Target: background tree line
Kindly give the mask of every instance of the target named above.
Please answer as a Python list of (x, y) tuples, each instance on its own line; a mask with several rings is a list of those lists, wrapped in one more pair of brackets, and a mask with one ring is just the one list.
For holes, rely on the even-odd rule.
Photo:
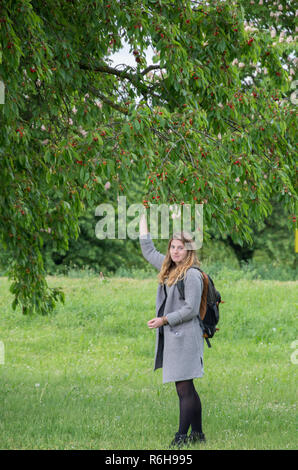
[[(294, 250), (294, 230), (289, 229), (288, 215), (280, 201), (272, 200), (273, 211), (258, 227), (254, 227), (252, 233), (253, 243), (235, 243), (229, 233), (220, 233), (211, 227), (205, 233), (202, 247), (198, 252), (200, 260), (204, 266), (211, 264), (219, 269), (224, 266), (238, 268), (251, 266), (268, 267), (262, 277), (277, 278), (281, 270), (288, 279), (296, 279), (296, 264), (297, 256)], [(102, 271), (104, 275), (133, 275), (134, 271), (143, 270), (149, 274), (155, 271), (150, 270), (141, 253), (138, 239), (132, 240), (108, 239), (100, 240), (96, 237), (95, 228), (99, 219), (95, 214), (96, 204), (88, 208), (80, 219), (80, 232), (77, 240), (71, 240), (67, 250), (57, 250), (50, 239), (45, 243), (42, 249), (47, 274), (67, 274), (71, 271), (87, 271), (98, 274)], [(127, 199), (127, 205), (131, 204), (143, 195), (139, 184), (133, 183)], [(116, 210), (116, 228), (117, 226), (117, 195), (105, 191), (104, 198), (105, 202), (110, 202)], [(2, 274), (10, 261), (6, 252), (2, 251), (0, 255), (0, 263)], [(168, 240), (155, 239), (154, 243), (161, 251), (166, 252)], [(279, 269), (272, 270), (272, 265)]]

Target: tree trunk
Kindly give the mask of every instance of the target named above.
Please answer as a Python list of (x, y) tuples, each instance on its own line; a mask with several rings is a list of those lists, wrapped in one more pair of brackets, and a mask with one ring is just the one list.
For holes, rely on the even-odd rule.
[(244, 242), (242, 246), (238, 244), (233, 242), (231, 236), (228, 236), (226, 240), (224, 240), (225, 243), (232, 248), (237, 258), (240, 268), (243, 263), (247, 263), (252, 260), (254, 254), (255, 248), (254, 246), (248, 245), (248, 244)]

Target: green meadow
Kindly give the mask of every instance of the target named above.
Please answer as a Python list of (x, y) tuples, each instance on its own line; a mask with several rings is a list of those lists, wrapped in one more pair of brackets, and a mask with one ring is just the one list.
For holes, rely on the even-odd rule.
[[(13, 312), (11, 308), (12, 297), (7, 278), (0, 278), (0, 339), (2, 346), (2, 363), (0, 367), (0, 449), (167, 449), (178, 428), (178, 401), (174, 383), (162, 385), (162, 370), (153, 371), (155, 332), (148, 329), (146, 321), (155, 316), (156, 279), (109, 278), (105, 280), (90, 276), (82, 278), (48, 277), (49, 286), (62, 286), (67, 298), (51, 316), (23, 316), (19, 310)], [(196, 444), (190, 449), (297, 449), (296, 381), (298, 356), (296, 321), (297, 282), (286, 282), (259, 280), (234, 280), (228, 276), (215, 283), (222, 296), (220, 329), (212, 341), (212, 349), (205, 347), (204, 360), (205, 376), (194, 381), (203, 405), (203, 429), (207, 440), (206, 444)]]

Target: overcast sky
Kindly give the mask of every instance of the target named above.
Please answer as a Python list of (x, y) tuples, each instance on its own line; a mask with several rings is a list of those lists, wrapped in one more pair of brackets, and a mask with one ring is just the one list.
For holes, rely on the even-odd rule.
[[(137, 63), (136, 64), (135, 58), (133, 54), (129, 52), (129, 45), (125, 44), (122, 50), (108, 57), (113, 61), (114, 66), (122, 64), (128, 65), (134, 67), (136, 67)], [(146, 52), (147, 65), (149, 65), (153, 64), (152, 60), (152, 56), (154, 55), (152, 48), (148, 48)]]

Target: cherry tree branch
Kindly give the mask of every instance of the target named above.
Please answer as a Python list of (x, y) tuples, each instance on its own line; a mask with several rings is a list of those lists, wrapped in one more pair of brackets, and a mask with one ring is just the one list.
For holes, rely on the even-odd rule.
[[(79, 67), (83, 70), (108, 74), (113, 75), (121, 79), (125, 79), (129, 81), (145, 98), (149, 96), (159, 99), (161, 99), (161, 97), (153, 92), (153, 86), (150, 87), (145, 84), (139, 75), (127, 72), (127, 70), (119, 70), (104, 64), (102, 65), (94, 65), (94, 66), (80, 62)], [(162, 69), (159, 65), (150, 65), (141, 72), (141, 76), (144, 76), (152, 70)]]
[(128, 109), (116, 103), (115, 103), (105, 96), (97, 89), (91, 85), (88, 86), (89, 91), (102, 100), (102, 102), (115, 109), (123, 114), (127, 115), (128, 113)]
[(152, 70), (159, 70), (162, 68), (158, 65), (150, 65), (141, 72), (141, 75), (145, 75), (151, 71)]

